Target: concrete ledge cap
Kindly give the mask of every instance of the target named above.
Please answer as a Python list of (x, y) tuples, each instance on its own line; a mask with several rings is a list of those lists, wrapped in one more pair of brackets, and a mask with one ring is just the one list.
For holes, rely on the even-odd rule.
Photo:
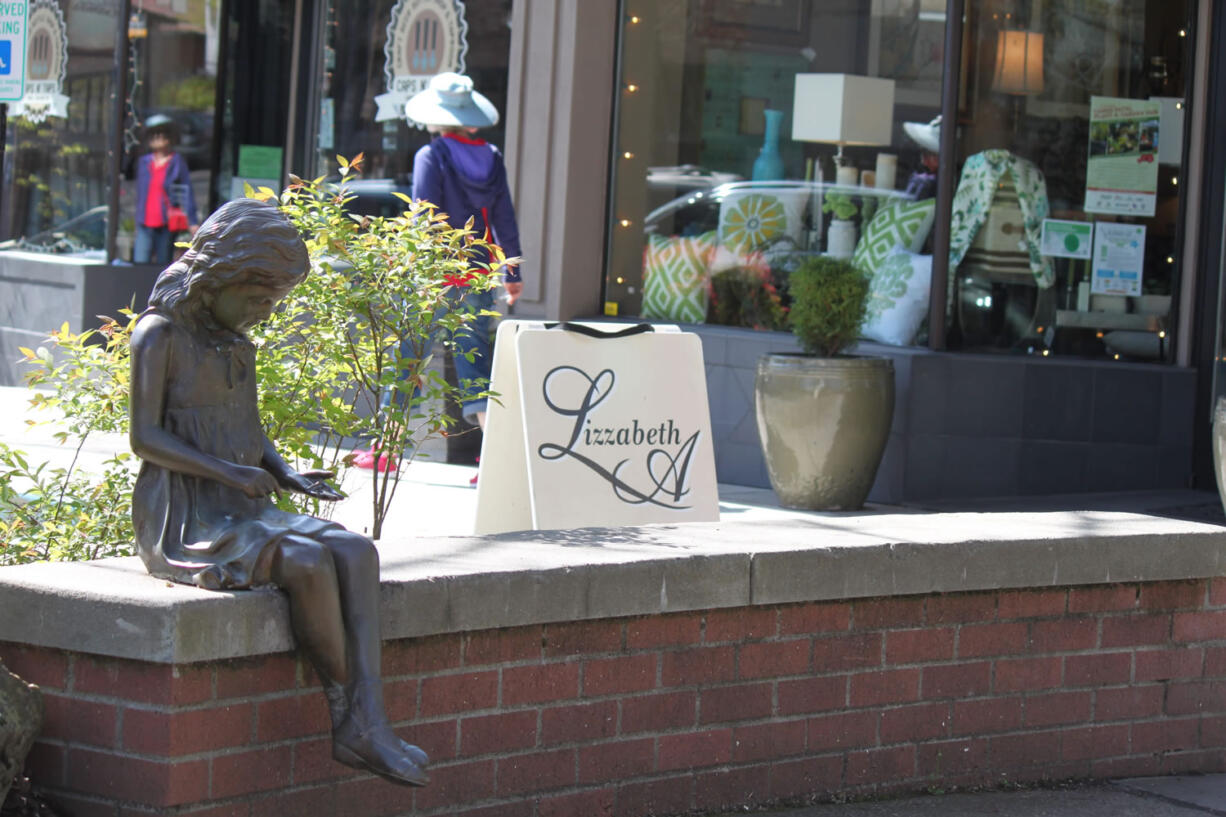
[[(1104, 512), (821, 515), (801, 520), (528, 532), (490, 536), (381, 540), (383, 636), (392, 639), (545, 623), (768, 604), (921, 594), (1208, 578), (1222, 575), (1226, 566), (1226, 527), (1135, 514)], [(277, 591), (213, 592), (151, 578), (136, 557), (84, 563), (40, 563), (0, 569), (0, 640), (152, 662), (180, 664), (282, 652), (293, 649), (285, 597)]]

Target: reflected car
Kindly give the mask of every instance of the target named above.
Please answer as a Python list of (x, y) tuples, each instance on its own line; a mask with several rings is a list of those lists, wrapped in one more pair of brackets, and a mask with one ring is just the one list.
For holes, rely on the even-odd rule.
[(350, 180), (347, 184), (349, 194), (355, 199), (347, 204), (347, 208), (352, 214), (376, 217), (394, 217), (403, 213), (407, 208), (406, 203), (394, 194), (399, 193), (405, 196), (411, 196), (411, 180), (407, 174), (396, 178), (356, 179)]
[(105, 259), (107, 211), (107, 205), (98, 205), (53, 227), (25, 237), (0, 242), (0, 249), (13, 249), (56, 254), (68, 254), (95, 259)]

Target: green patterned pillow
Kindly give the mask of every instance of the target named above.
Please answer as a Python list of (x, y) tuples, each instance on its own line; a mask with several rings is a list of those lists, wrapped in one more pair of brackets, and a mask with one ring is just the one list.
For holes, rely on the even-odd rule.
[(931, 275), (933, 256), (912, 253), (901, 247), (895, 247), (876, 268), (871, 276), (866, 315), (860, 328), (860, 337), (894, 345), (908, 345), (912, 343), (929, 308)]
[(786, 238), (798, 244), (802, 237), (804, 212), (809, 193), (805, 190), (767, 187), (751, 188), (729, 192), (721, 199), (719, 217), (719, 243), (733, 252), (748, 253), (765, 249), (768, 245)]
[(856, 247), (852, 260), (855, 265), (871, 276), (896, 246), (900, 245), (911, 252), (920, 252), (932, 227), (935, 216), (935, 199), (920, 201), (892, 201), (879, 210), (864, 231)]
[(644, 254), (643, 300), (641, 312), (643, 317), (699, 324), (705, 320), (708, 296), (708, 265), (716, 244), (717, 232), (711, 231), (695, 237), (667, 237), (649, 234)]

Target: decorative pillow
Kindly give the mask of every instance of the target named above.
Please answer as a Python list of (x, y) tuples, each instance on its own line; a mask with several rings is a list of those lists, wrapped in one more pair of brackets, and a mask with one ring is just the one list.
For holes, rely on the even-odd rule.
[(717, 232), (711, 231), (695, 237), (669, 237), (650, 235), (644, 252), (642, 317), (692, 323), (703, 323), (707, 312), (708, 284), (708, 266), (716, 244)]
[(860, 328), (860, 337), (894, 345), (908, 345), (912, 343), (928, 310), (933, 256), (919, 255), (897, 245), (872, 272), (865, 318)]
[(809, 197), (808, 190), (764, 187), (739, 190), (726, 194), (720, 203), (719, 224), (719, 244), (736, 252), (747, 253), (764, 249), (767, 244), (786, 238), (798, 244), (802, 239), (804, 210)]
[(920, 252), (932, 227), (935, 216), (935, 199), (921, 201), (893, 201), (882, 207), (864, 229), (852, 258), (854, 264), (871, 276), (895, 247), (900, 245), (911, 252)]

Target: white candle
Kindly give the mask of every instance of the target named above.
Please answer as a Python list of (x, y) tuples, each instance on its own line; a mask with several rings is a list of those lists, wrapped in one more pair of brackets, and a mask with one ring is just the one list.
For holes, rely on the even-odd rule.
[(877, 155), (876, 161), (875, 186), (880, 189), (894, 189), (896, 181), (897, 155), (881, 153)]
[(847, 166), (840, 166), (837, 170), (837, 185), (857, 186), (858, 182), (858, 171), (855, 167)]

